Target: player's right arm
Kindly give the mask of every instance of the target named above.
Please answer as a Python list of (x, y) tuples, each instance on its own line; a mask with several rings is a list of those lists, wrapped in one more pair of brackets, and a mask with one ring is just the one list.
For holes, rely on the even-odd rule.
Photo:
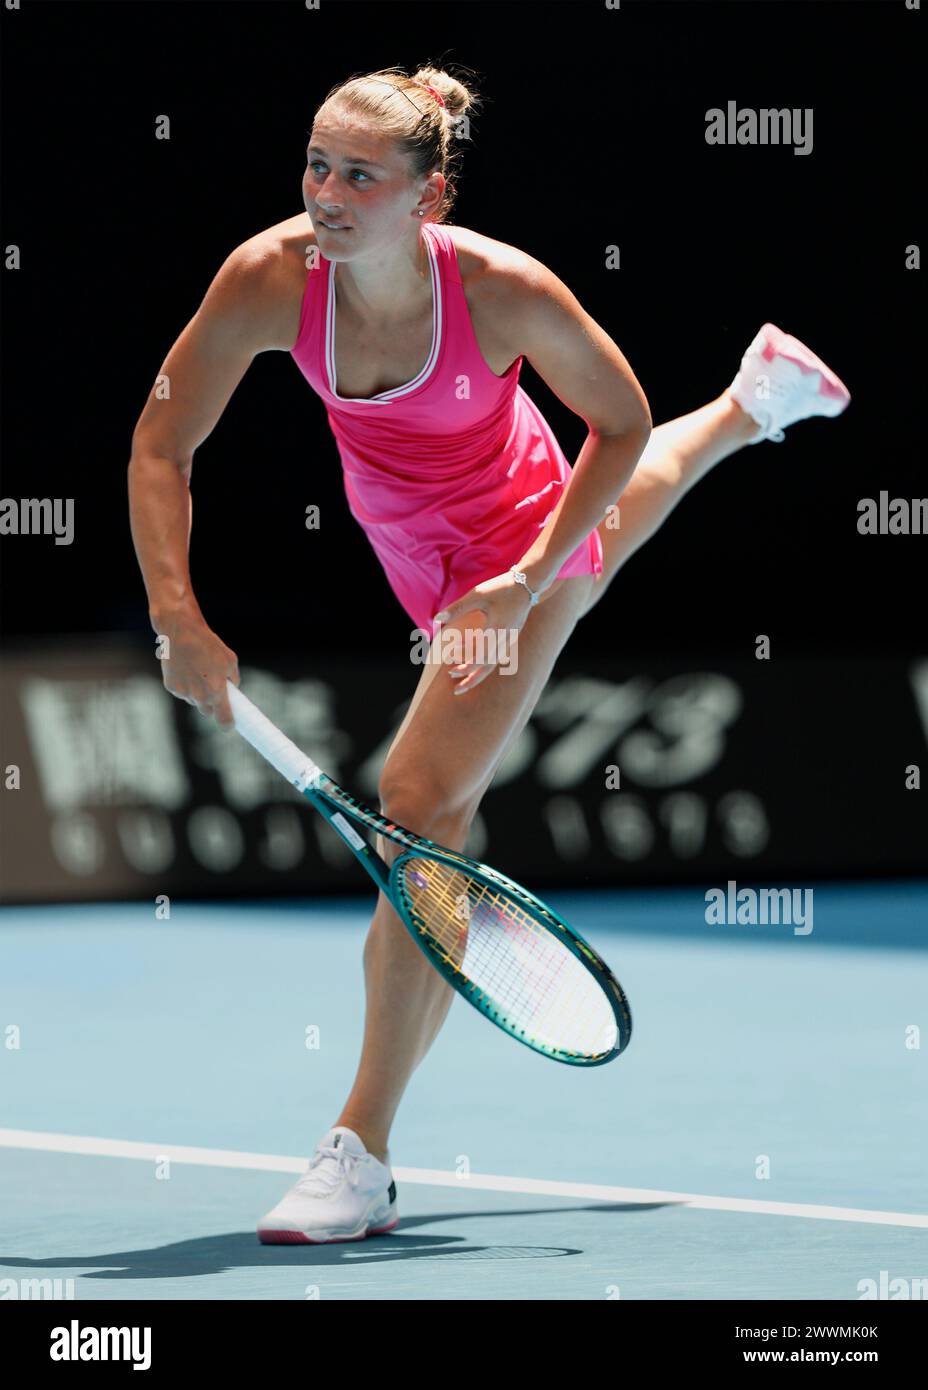
[(224, 680), (239, 681), (236, 656), (207, 625), (193, 592), (188, 561), (193, 505), (189, 487), (195, 450), (209, 436), (254, 357), (264, 350), (286, 348), (292, 313), (288, 316), (285, 267), (279, 242), (258, 236), (236, 248), (221, 266), (197, 311), (169, 351), (133, 432), (128, 482), (131, 531), (148, 598), (149, 617), (155, 633), (169, 640), (168, 656), (162, 659), (163, 682), (168, 690), (228, 727), (232, 721)]

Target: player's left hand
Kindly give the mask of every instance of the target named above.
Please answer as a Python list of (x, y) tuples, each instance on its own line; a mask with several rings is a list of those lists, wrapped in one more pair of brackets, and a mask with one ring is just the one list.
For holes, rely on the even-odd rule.
[[(532, 606), (526, 588), (515, 581), (508, 571), (481, 583), (434, 615), (434, 620), (441, 624), (433, 640), (441, 644), (440, 651), (448, 656), (450, 677), (455, 684), (455, 695), (463, 694), (480, 684), (499, 665), (502, 674), (517, 670), (518, 634), (524, 625)], [(462, 623), (463, 616), (476, 613), (482, 616), (483, 622)]]

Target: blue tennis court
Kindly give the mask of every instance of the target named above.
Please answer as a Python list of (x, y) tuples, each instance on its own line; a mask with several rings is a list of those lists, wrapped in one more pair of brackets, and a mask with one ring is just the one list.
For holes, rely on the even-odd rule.
[(561, 893), (550, 900), (604, 955), (628, 993), (634, 1017), (633, 1042), (615, 1063), (587, 1070), (555, 1064), (516, 1044), (459, 1000), (409, 1088), (390, 1142), (402, 1223), (393, 1233), (354, 1244), (266, 1247), (256, 1241), (255, 1223), (293, 1181), (318, 1138), (334, 1121), (357, 1064), (363, 1017), (362, 946), (374, 898), (252, 903), (174, 902), (169, 921), (141, 904), (7, 908), (0, 915), (0, 1084), (0, 1281), (23, 1297), (26, 1280), (60, 1280), (59, 1296), (80, 1299), (858, 1299), (895, 1281), (912, 1298), (928, 1293), (927, 1060), (919, 1037), (928, 991), (928, 882), (816, 885), (813, 930), (802, 936), (789, 925), (707, 926), (703, 890)]

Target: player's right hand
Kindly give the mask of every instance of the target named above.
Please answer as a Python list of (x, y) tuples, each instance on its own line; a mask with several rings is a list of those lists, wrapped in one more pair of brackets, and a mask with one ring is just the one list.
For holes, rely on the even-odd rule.
[(160, 635), (164, 649), (161, 659), (164, 686), (173, 695), (196, 707), (201, 714), (215, 719), (222, 729), (232, 728), (233, 720), (226, 685), (227, 678), (237, 687), (240, 683), (237, 655), (200, 619), (187, 618), (172, 626), (169, 632)]

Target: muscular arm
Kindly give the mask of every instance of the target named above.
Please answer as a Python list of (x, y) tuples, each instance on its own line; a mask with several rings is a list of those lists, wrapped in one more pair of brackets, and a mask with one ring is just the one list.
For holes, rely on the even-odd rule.
[(195, 449), (209, 436), (256, 353), (280, 346), (279, 301), (275, 296), (278, 265), (266, 244), (254, 239), (235, 249), (220, 268), (197, 311), (167, 355), (133, 433), (128, 475), (131, 529), (148, 596), (150, 614), (154, 620), (186, 606), (199, 613), (192, 593), (187, 559), (191, 524), (190, 480)]
[(221, 266), (199, 308), (168, 353), (134, 430), (128, 476), (131, 533), (146, 589), (151, 623), (155, 633), (167, 635), (177, 652), (174, 664), (164, 663), (166, 687), (226, 724), (232, 722), (223, 680), (235, 670), (235, 656), (209, 631), (193, 593), (188, 562), (192, 509), (189, 487), (195, 449), (208, 437), (257, 352), (288, 346), (280, 255), (271, 240), (257, 236), (236, 249)]
[(546, 589), (567, 557), (607, 515), (608, 507), (618, 501), (649, 438), (652, 423), (646, 397), (620, 349), (552, 272), (527, 256), (506, 272), (499, 302), (506, 340), (515, 356), (523, 353), (554, 393), (587, 424), (589, 432), (562, 496), (535, 541), (519, 562), (533, 588)]

